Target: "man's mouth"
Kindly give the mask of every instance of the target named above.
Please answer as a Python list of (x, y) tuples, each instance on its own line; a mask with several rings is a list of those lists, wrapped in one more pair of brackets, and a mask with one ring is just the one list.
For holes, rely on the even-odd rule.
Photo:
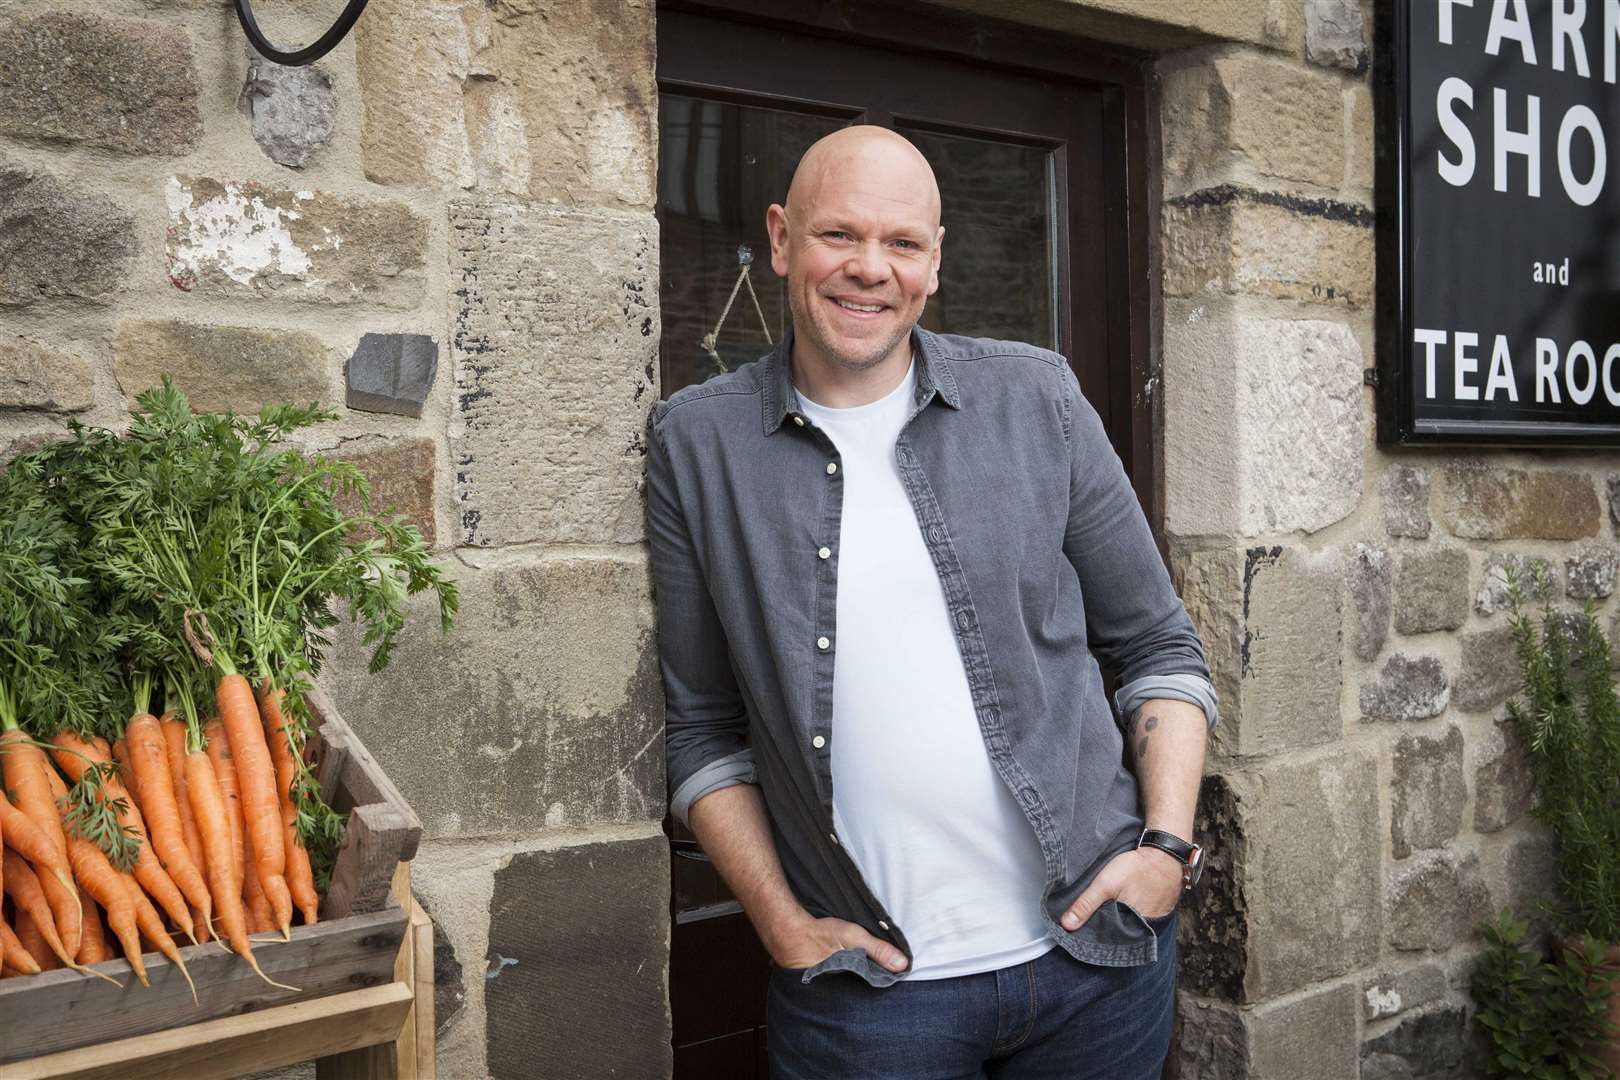
[(836, 298), (831, 298), (835, 304), (847, 311), (858, 314), (876, 314), (886, 309), (886, 305), (861, 303)]

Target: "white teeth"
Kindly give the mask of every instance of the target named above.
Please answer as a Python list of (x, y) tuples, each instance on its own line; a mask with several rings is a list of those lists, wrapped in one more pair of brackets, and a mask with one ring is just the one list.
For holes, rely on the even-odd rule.
[(842, 307), (851, 310), (863, 312), (877, 312), (883, 310), (882, 305), (862, 305), (835, 299), (835, 303)]

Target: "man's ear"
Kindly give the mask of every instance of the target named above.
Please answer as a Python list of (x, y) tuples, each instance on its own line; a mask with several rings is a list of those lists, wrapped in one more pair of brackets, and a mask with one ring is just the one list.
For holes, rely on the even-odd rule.
[(937, 231), (933, 251), (932, 267), (929, 286), (926, 295), (934, 295), (939, 287), (939, 271), (942, 259), (942, 243), (945, 230), (942, 225)]
[(774, 274), (785, 279), (788, 275), (788, 225), (785, 208), (780, 204), (771, 204), (766, 211), (766, 227), (771, 249), (771, 264)]

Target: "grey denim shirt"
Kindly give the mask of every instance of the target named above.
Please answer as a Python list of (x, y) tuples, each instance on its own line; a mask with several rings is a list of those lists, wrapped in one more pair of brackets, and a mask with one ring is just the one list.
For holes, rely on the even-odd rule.
[[(1112, 856), (1134, 847), (1144, 825), (1136, 780), (1123, 755), (1122, 718), (1151, 696), (1191, 701), (1215, 724), (1217, 705), (1202, 644), (1166, 572), (1139, 503), (1098, 417), (1061, 355), (1020, 343), (934, 334), (915, 328), (915, 403), (895, 444), (895, 463), (940, 580), (988, 755), (1034, 831), (1046, 864), (1042, 916), (1056, 942), (1078, 960), (1112, 966), (1141, 966), (1157, 959), (1156, 928), (1127, 904), (1109, 900), (1073, 933), (1056, 921)], [(683, 823), (697, 798), (737, 782), (759, 785), (788, 886), (809, 914), (852, 921), (913, 957), (904, 932), (865, 881), (833, 830), (833, 701), (843, 462), (833, 442), (804, 415), (791, 376), (791, 332), (771, 353), (656, 404), (647, 456), (647, 519), (666, 703), (666, 760), (672, 814)], [(882, 988), (908, 976), (878, 966), (860, 949), (842, 949), (805, 971), (803, 981), (845, 969)], [(1105, 695), (1099, 660), (1118, 672), (1117, 715)]]

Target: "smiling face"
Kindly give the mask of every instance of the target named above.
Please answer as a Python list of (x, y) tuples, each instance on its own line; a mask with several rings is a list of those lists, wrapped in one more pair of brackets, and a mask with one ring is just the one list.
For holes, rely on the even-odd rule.
[(785, 206), (773, 205), (766, 211), (774, 271), (785, 279), (795, 333), (795, 354), (803, 360), (853, 371), (866, 371), (890, 357), (906, 357), (909, 333), (921, 315), (928, 297), (938, 290), (942, 236), (938, 187), (926, 160), (907, 140), (888, 129), (865, 126), (841, 129), (816, 143), (799, 162)]

